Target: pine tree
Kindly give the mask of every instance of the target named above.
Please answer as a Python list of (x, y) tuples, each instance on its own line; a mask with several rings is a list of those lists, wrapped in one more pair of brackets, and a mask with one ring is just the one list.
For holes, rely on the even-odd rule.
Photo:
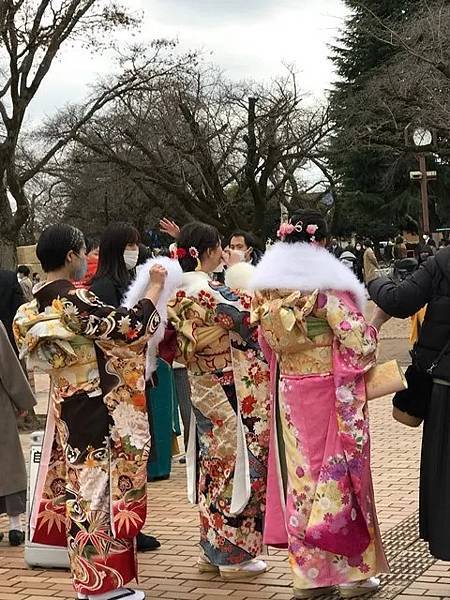
[[(364, 0), (364, 8), (361, 1), (345, 0), (352, 13), (346, 22), (345, 28), (336, 45), (332, 47), (332, 58), (339, 78), (331, 94), (331, 109), (337, 128), (331, 149), (331, 161), (333, 168), (341, 183), (335, 220), (336, 231), (345, 234), (355, 231), (361, 235), (381, 238), (393, 235), (401, 227), (401, 222), (409, 212), (418, 217), (419, 203), (417, 188), (409, 179), (409, 170), (414, 167), (414, 156), (404, 156), (403, 131), (409, 121), (408, 110), (402, 111), (397, 131), (393, 132), (388, 125), (380, 130), (376, 104), (371, 105), (371, 98), (367, 91), (371, 82), (385, 65), (395, 58), (400, 49), (385, 43), (377, 33), (380, 28), (380, 21), (389, 22), (393, 28), (402, 26), (416, 12), (421, 0)], [(372, 144), (360, 136), (360, 131), (369, 131), (375, 122), (378, 139), (383, 139), (384, 143)]]

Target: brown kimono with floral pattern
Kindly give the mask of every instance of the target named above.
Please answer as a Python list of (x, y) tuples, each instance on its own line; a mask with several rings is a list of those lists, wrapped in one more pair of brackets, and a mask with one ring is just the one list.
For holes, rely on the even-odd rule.
[(35, 300), (20, 308), (13, 325), (21, 357), (27, 357), (29, 365), (51, 374), (51, 400), (30, 527), (32, 540), (41, 544), (68, 546), (75, 591), (85, 594), (99, 594), (121, 587), (137, 576), (134, 540), (146, 519), (146, 466), (150, 441), (146, 408), (144, 369), (146, 344), (161, 320), (150, 300), (144, 300), (131, 310), (113, 308), (104, 305), (91, 292), (75, 289), (66, 279), (42, 285), (35, 295)]

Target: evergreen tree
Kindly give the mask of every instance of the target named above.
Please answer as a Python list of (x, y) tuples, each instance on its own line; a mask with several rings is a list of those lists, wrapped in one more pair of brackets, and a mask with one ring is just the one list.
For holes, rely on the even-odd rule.
[(401, 27), (412, 17), (422, 0), (365, 0), (363, 7), (361, 1), (345, 0), (352, 13), (338, 42), (332, 49), (332, 59), (339, 77), (331, 94), (331, 111), (337, 127), (331, 147), (330, 161), (340, 182), (335, 221), (336, 232), (346, 234), (356, 230), (361, 235), (382, 238), (395, 235), (408, 213), (418, 219), (420, 204), (420, 199), (416, 183), (410, 182), (409, 171), (417, 169), (414, 154), (406, 151), (404, 141), (404, 129), (412, 119), (412, 107), (402, 103), (402, 99), (396, 99), (395, 128), (387, 118), (385, 123), (381, 113), (379, 98), (375, 100), (371, 92), (371, 84), (379, 75), (381, 70), (400, 53), (401, 49), (384, 42), (381, 35), (377, 35), (380, 29), (380, 20), (389, 24), (394, 28)]

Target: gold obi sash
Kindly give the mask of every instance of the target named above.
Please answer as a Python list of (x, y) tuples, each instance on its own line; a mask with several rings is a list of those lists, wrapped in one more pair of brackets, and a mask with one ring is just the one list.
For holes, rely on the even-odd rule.
[(327, 322), (312, 315), (313, 310), (316, 304), (319, 291), (317, 290), (307, 296), (298, 291), (292, 293), (284, 297), (266, 299), (255, 309), (252, 320), (260, 322), (266, 339), (271, 348), (276, 352), (282, 375), (309, 375), (330, 373), (332, 369), (332, 354), (333, 334)]
[(55, 368), (49, 371), (53, 384), (60, 392), (63, 396), (69, 396), (78, 391), (83, 391), (92, 396), (101, 394), (100, 381), (100, 377), (94, 343), (86, 338), (80, 337), (76, 337), (71, 340), (70, 345), (73, 351), (73, 362), (70, 366), (66, 366), (59, 368)]

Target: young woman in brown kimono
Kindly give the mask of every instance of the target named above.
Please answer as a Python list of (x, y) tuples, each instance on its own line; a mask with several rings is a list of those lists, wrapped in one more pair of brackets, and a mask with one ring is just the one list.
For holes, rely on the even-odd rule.
[(74, 587), (79, 597), (94, 600), (143, 600), (145, 593), (124, 588), (137, 574), (135, 538), (146, 520), (146, 466), (150, 442), (145, 397), (145, 352), (161, 320), (155, 307), (165, 283), (166, 270), (159, 266), (152, 267), (145, 297), (131, 310), (104, 305), (92, 292), (75, 288), (70, 281), (82, 279), (86, 266), (84, 237), (80, 231), (67, 225), (55, 225), (44, 231), (37, 246), (37, 254), (48, 280), (35, 290), (35, 299), (19, 310), (13, 325), (21, 357), (27, 357), (30, 366), (48, 372), (51, 377), (51, 400), (30, 527), (30, 537), (35, 542), (53, 545), (68, 545)]

